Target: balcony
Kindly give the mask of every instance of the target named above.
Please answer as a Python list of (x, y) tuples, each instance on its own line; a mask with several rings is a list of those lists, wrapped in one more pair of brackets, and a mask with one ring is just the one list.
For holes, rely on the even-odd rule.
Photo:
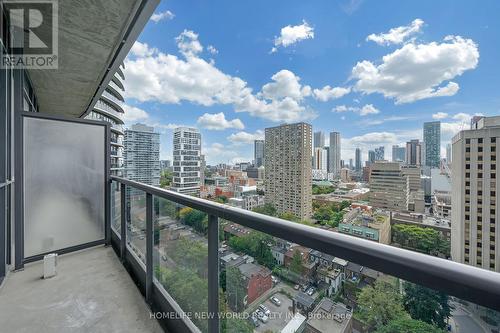
[[(111, 248), (97, 247), (59, 257), (58, 266), (58, 277), (45, 280), (40, 279), (43, 264), (38, 262), (25, 266), (24, 270), (13, 274), (7, 279), (0, 293), (0, 322), (3, 330), (14, 332), (65, 332), (69, 331), (118, 332), (163, 332), (157, 321), (150, 319), (148, 307), (136, 286), (130, 278)], [(115, 311), (118, 303), (123, 311)]]

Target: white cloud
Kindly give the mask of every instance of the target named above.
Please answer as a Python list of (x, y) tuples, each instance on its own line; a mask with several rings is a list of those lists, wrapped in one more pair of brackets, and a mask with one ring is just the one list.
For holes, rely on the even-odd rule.
[(375, 107), (371, 104), (367, 104), (360, 108), (361, 107), (354, 107), (350, 106), (340, 105), (337, 106), (332, 109), (332, 112), (340, 113), (345, 112), (352, 112), (357, 113), (362, 116), (364, 116), (372, 114), (376, 114), (380, 113), (380, 110)]
[(301, 25), (292, 26), (288, 25), (281, 29), (280, 36), (276, 37), (274, 41), (274, 46), (271, 51), (272, 53), (277, 51), (277, 48), (281, 46), (283, 47), (287, 47), (296, 43), (303, 40), (310, 39), (314, 39), (314, 28), (309, 25), (304, 19)]
[(432, 115), (433, 120), (434, 119), (439, 120), (443, 119), (448, 118), (448, 114), (444, 112), (438, 112)]
[(363, 116), (371, 114), (378, 114), (380, 111), (371, 104), (367, 104), (362, 107), (359, 112), (361, 116)]
[(166, 11), (153, 14), (150, 19), (156, 23), (157, 23), (163, 20), (172, 20), (175, 16), (171, 11), (167, 10)]
[(198, 40), (198, 34), (197, 34), (190, 30), (185, 29), (176, 39), (177, 45), (181, 53), (187, 57), (195, 56), (203, 51), (203, 48), (201, 44)]
[(408, 103), (423, 99), (441, 96), (451, 96), (457, 93), (460, 87), (457, 83), (449, 81), (469, 70), (476, 68), (479, 58), (478, 46), (470, 39), (465, 39), (459, 36), (447, 36), (442, 43), (416, 44), (410, 43), (388, 55), (384, 56), (380, 65), (376, 65), (368, 60), (358, 62), (352, 71), (352, 78), (358, 80), (355, 84), (355, 90), (367, 94), (380, 93), (389, 98), (394, 98), (397, 104)]
[(136, 41), (132, 47), (130, 53), (135, 56), (140, 57), (144, 57), (151, 56), (157, 53), (158, 53), (158, 49), (154, 48), (150, 48), (147, 43), (143, 43)]
[(262, 88), (262, 96), (267, 99), (276, 100), (284, 98), (289, 97), (295, 100), (299, 101), (311, 94), (311, 90), (310, 86), (301, 86), (300, 82), (300, 77), (297, 76), (292, 72), (288, 70), (281, 70), (274, 75), (270, 78), (274, 81), (264, 85)]
[(235, 112), (247, 112), (254, 116), (277, 122), (293, 122), (313, 119), (317, 114), (302, 104), (303, 98), (311, 94), (311, 87), (303, 86), (299, 83), (300, 78), (291, 72), (283, 69), (271, 77), (273, 81), (265, 85), (260, 93), (255, 94), (245, 81), (238, 77), (229, 75), (224, 73), (216, 67), (214, 61), (207, 61), (199, 56), (204, 47), (198, 42), (198, 36), (195, 32), (185, 30), (176, 40), (182, 57), (163, 53), (142, 43), (136, 42), (132, 52), (125, 62), (126, 88), (125, 93), (126, 97), (136, 99), (142, 102), (149, 101), (154, 101), (166, 104), (176, 104), (186, 101), (205, 106), (210, 106), (215, 104), (228, 105), (233, 105)]
[(244, 129), (244, 124), (240, 119), (226, 120), (224, 113), (220, 112), (221, 113), (212, 114), (206, 113), (199, 117), (197, 122), (199, 126), (211, 130), (222, 130), (231, 128), (240, 129)]
[(210, 54), (214, 55), (218, 54), (218, 50), (212, 45), (209, 45), (207, 46), (207, 50)]
[(452, 139), (452, 137), (462, 130), (470, 129), (470, 123), (473, 116), (481, 116), (484, 114), (478, 113), (472, 114), (462, 113), (458, 113), (450, 117), (452, 121), (441, 122), (441, 139), (442, 145), (444, 148), (448, 142)]
[(255, 140), (259, 140), (264, 139), (264, 133), (262, 130), (258, 130), (254, 133), (250, 133), (243, 131), (239, 131), (241, 132), (231, 134), (227, 139), (232, 142), (235, 143), (239, 143), (252, 144)]
[(351, 89), (350, 87), (345, 88), (343, 87), (335, 87), (333, 88), (328, 85), (320, 89), (314, 89), (313, 92), (315, 98), (320, 101), (325, 102), (331, 99), (337, 99), (342, 97), (350, 93)]
[(149, 116), (147, 112), (140, 108), (124, 104), (123, 107), (124, 111), (123, 118), (122, 116), (123, 121), (127, 123), (139, 121), (143, 121), (149, 118)]
[(416, 19), (408, 26), (402, 26), (395, 28), (390, 29), (388, 33), (375, 34), (371, 34), (365, 39), (368, 41), (373, 41), (380, 45), (401, 44), (411, 36), (419, 32), (424, 25), (424, 21), (420, 19)]

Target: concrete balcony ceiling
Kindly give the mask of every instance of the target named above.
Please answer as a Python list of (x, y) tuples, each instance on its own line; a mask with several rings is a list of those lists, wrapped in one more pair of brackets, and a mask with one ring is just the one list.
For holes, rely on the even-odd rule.
[(55, 70), (42, 69), (29, 71), (33, 86), (37, 94), (40, 112), (70, 117), (80, 117), (91, 111), (93, 106), (126, 56), (131, 47), (160, 0), (66, 0), (59, 1), (58, 26), (58, 38), (59, 42), (58, 53), (59, 68)]

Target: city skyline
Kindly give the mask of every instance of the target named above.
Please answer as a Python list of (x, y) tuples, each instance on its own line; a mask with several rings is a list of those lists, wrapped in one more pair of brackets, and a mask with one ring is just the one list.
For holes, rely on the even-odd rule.
[[(483, 15), (470, 15), (479, 9), (465, 3), (457, 7), (444, 21), (439, 12), (449, 7), (450, 3), (437, 4), (432, 12), (417, 4), (394, 4), (399, 16), (383, 15), (369, 25), (359, 23), (368, 18), (377, 5), (364, 2), (353, 12), (346, 12), (341, 4), (324, 2), (313, 5), (302, 4), (300, 13), (276, 4), (266, 4), (266, 13), (281, 12), (279, 19), (270, 20), (246, 6), (262, 7), (263, 3), (235, 5), (243, 15), (228, 16), (223, 6), (212, 13), (199, 13), (195, 21), (188, 18), (191, 6), (176, 2), (160, 3), (157, 13), (169, 10), (175, 15), (169, 19), (149, 22), (125, 63), (128, 91), (126, 98), (126, 124), (139, 120), (155, 126), (162, 134), (162, 158), (171, 158), (171, 129), (176, 125), (198, 126), (205, 140), (202, 150), (207, 156), (207, 163), (251, 161), (253, 140), (262, 138), (264, 128), (303, 120), (312, 124), (314, 131), (339, 131), (342, 136), (342, 155), (344, 159), (355, 158), (355, 147), (363, 150), (362, 160), (367, 160), (368, 151), (384, 145), (387, 159), (391, 159), (391, 145), (403, 145), (412, 138), (422, 140), (422, 126), (424, 122), (438, 120), (442, 121), (441, 156), (445, 156), (445, 146), (460, 129), (465, 129), (474, 114), (493, 115), (499, 111), (498, 101), (488, 97), (494, 95), (493, 87), (498, 79), (487, 70), (494, 60), (494, 29), (499, 23)], [(365, 65), (378, 67), (383, 61), (383, 57), (394, 56), (403, 49), (412, 55), (419, 49), (425, 50), (436, 44), (436, 56), (447, 65), (437, 68), (437, 77), (424, 77), (430, 64), (423, 64), (421, 69), (404, 74), (418, 86), (391, 87), (391, 91), (382, 90), (380, 81), (368, 82), (361, 77)], [(380, 42), (392, 28), (416, 26), (417, 32), (400, 43)], [(306, 31), (307, 38), (297, 39), (284, 46), (280, 42), (282, 29), (288, 26)], [(199, 70), (210, 83), (214, 79), (215, 89), (201, 84), (197, 72), (191, 70), (193, 63), (199, 64)], [(347, 23), (341, 26), (322, 20), (320, 13), (328, 12)], [(164, 56), (174, 70), (169, 74), (162, 70)], [(497, 12), (498, 3), (489, 2), (484, 5), (491, 12)], [(221, 21), (226, 28), (222, 31), (212, 25), (213, 19)], [(187, 71), (181, 74), (193, 81), (189, 86), (180, 77), (180, 67)], [(254, 28), (256, 20), (267, 23), (256, 29), (246, 29), (251, 23)], [(459, 62), (452, 53), (461, 53), (464, 60)], [(443, 80), (443, 72), (453, 73)], [(260, 71), (253, 70), (258, 60)], [(245, 104), (238, 98), (247, 95)], [(334, 53), (338, 61), (330, 61)], [(458, 22), (469, 21), (465, 27)]]

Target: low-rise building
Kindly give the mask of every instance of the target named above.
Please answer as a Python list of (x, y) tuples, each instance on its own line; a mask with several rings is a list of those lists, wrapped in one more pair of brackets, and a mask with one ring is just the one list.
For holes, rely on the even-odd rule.
[(251, 263), (245, 263), (238, 266), (238, 268), (243, 276), (245, 280), (247, 287), (247, 293), (246, 304), (250, 304), (267, 291), (272, 288), (272, 282), (271, 271), (267, 268), (263, 266), (257, 264)]
[(256, 194), (252, 194), (254, 195), (248, 195), (237, 198), (231, 198), (228, 200), (228, 204), (232, 206), (241, 208), (247, 210), (252, 210), (256, 208), (265, 204), (264, 197)]
[(279, 266), (284, 266), (285, 260), (285, 255), (287, 251), (285, 248), (278, 246), (273, 246), (271, 249), (271, 251), (272, 255), (276, 262)]
[(339, 224), (338, 229), (339, 232), (374, 241), (384, 244), (390, 244), (391, 239), (390, 216), (383, 211), (377, 210), (374, 212), (370, 213), (360, 207), (352, 208), (344, 214), (343, 221)]
[(358, 286), (373, 285), (376, 280), (383, 274), (372, 269), (358, 264), (353, 262), (348, 262), (345, 271), (345, 278), (349, 280), (358, 284)]
[(351, 333), (353, 324), (352, 313), (343, 303), (335, 302), (328, 298), (323, 298), (309, 315), (304, 332), (307, 333)]
[(432, 202), (433, 213), (435, 217), (442, 218), (451, 219), (451, 192), (445, 191), (440, 191), (436, 190), (433, 195)]
[(424, 228), (431, 228), (438, 231), (442, 237), (450, 241), (451, 239), (451, 220), (446, 218), (441, 218), (430, 216), (424, 214), (406, 213), (400, 213), (392, 212), (391, 215), (391, 226), (398, 224), (415, 225)]

